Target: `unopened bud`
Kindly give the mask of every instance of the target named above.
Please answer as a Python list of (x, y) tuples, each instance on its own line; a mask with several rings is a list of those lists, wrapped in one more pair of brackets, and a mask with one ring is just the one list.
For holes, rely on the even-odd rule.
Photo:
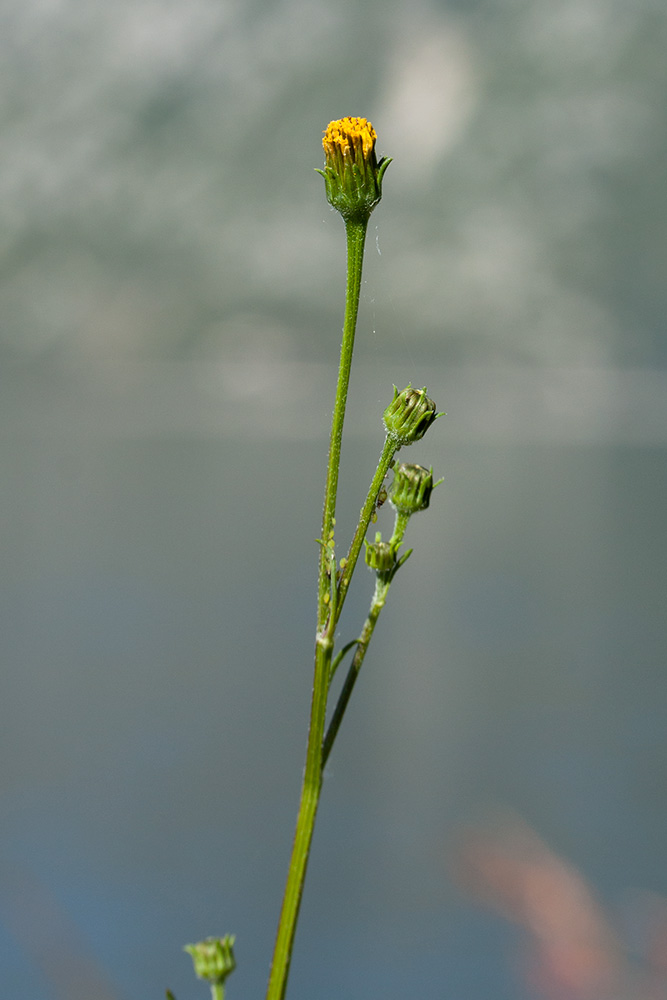
[(390, 543), (382, 541), (379, 531), (376, 535), (375, 542), (371, 543), (365, 541), (366, 548), (365, 553), (365, 560), (367, 565), (372, 569), (379, 573), (386, 573), (393, 569), (396, 562), (396, 553)]
[(394, 467), (394, 481), (390, 490), (390, 502), (399, 514), (411, 515), (417, 512), (428, 508), (434, 485), (432, 475), (432, 470), (415, 464), (400, 463)]
[(184, 948), (192, 957), (195, 973), (199, 978), (207, 980), (211, 983), (221, 985), (236, 966), (233, 948), (235, 937), (231, 935), (226, 935), (222, 938), (210, 937), (198, 943), (184, 946)]
[(409, 384), (401, 393), (394, 386), (394, 398), (384, 412), (383, 419), (388, 436), (396, 442), (397, 446), (408, 445), (422, 438), (437, 416), (435, 403), (427, 396), (425, 388), (415, 389)]

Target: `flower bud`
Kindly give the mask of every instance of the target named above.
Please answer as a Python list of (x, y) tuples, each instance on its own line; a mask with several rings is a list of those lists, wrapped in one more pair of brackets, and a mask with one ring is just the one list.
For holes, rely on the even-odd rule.
[(390, 571), (394, 566), (396, 562), (396, 553), (390, 543), (382, 541), (380, 532), (377, 532), (374, 544), (370, 543), (365, 540), (365, 560), (367, 565), (372, 569), (379, 573), (385, 573)]
[(421, 439), (439, 414), (436, 413), (436, 405), (426, 394), (426, 388), (415, 389), (409, 384), (400, 394), (395, 386), (393, 400), (384, 412), (383, 419), (388, 436), (392, 438), (398, 447), (410, 444)]
[(226, 935), (222, 938), (210, 937), (201, 942), (183, 947), (192, 957), (195, 972), (198, 977), (207, 980), (211, 983), (221, 985), (230, 973), (234, 971), (236, 964), (233, 949), (235, 939), (234, 935)]
[(317, 171), (324, 177), (327, 199), (346, 221), (366, 222), (382, 195), (382, 180), (385, 171), (391, 160), (385, 157), (378, 163), (375, 152), (376, 133), (370, 122), (363, 118), (348, 117), (330, 122), (324, 134), (323, 145), (325, 156), (325, 169)]
[(428, 508), (434, 485), (432, 475), (432, 470), (415, 464), (400, 463), (394, 467), (394, 480), (390, 490), (390, 503), (399, 514), (410, 515)]

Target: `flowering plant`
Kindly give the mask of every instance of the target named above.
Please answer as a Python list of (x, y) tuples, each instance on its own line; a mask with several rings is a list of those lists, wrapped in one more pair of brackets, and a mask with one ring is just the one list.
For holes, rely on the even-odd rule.
[[(385, 156), (378, 162), (375, 152), (376, 132), (365, 118), (348, 117), (331, 122), (324, 133), (325, 168), (318, 171), (324, 178), (327, 199), (344, 219), (347, 241), (347, 279), (344, 326), (329, 447), (319, 557), (314, 678), (305, 766), (294, 840), (265, 1000), (284, 1000), (291, 957), (325, 767), (379, 617), (396, 574), (412, 552), (398, 555), (410, 516), (428, 508), (434, 485), (431, 470), (419, 465), (395, 465), (395, 453), (421, 439), (437, 417), (436, 406), (423, 389), (394, 390), (393, 398), (384, 411), (385, 441), (360, 514), (359, 521), (346, 554), (339, 558), (335, 533), (338, 484), (343, 428), (357, 319), (366, 233), (370, 215), (381, 199), (384, 174), (391, 160)], [(337, 628), (351, 579), (365, 542), (365, 562), (375, 573), (375, 587), (367, 618), (359, 634), (335, 653)], [(230, 936), (186, 947), (193, 957), (197, 973), (210, 981), (214, 1000), (222, 1000), (224, 979), (235, 966)], [(380, 502), (388, 496), (383, 484), (392, 467), (395, 478), (388, 495), (395, 510), (394, 531), (387, 543), (378, 532), (372, 544), (365, 538)], [(348, 653), (353, 653), (348, 671), (326, 726), (331, 686), (337, 670)]]

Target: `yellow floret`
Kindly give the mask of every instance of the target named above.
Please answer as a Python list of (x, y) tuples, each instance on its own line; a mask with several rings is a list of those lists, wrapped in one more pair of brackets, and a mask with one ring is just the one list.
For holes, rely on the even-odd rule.
[(362, 152), (364, 157), (368, 156), (373, 150), (377, 136), (371, 123), (364, 118), (346, 117), (342, 119), (330, 122), (324, 134), (323, 143), (325, 153), (333, 153), (337, 146), (344, 154), (352, 150), (357, 143), (361, 142)]

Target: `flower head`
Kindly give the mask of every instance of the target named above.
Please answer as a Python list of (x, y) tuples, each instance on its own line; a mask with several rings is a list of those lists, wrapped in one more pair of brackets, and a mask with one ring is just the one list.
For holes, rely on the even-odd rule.
[(331, 122), (324, 133), (323, 144), (325, 159), (325, 170), (317, 170), (324, 177), (327, 197), (330, 203), (343, 217), (345, 221), (367, 221), (373, 209), (381, 199), (383, 175), (391, 160), (385, 157), (378, 163), (375, 153), (376, 132), (370, 122), (363, 118), (347, 117)]

